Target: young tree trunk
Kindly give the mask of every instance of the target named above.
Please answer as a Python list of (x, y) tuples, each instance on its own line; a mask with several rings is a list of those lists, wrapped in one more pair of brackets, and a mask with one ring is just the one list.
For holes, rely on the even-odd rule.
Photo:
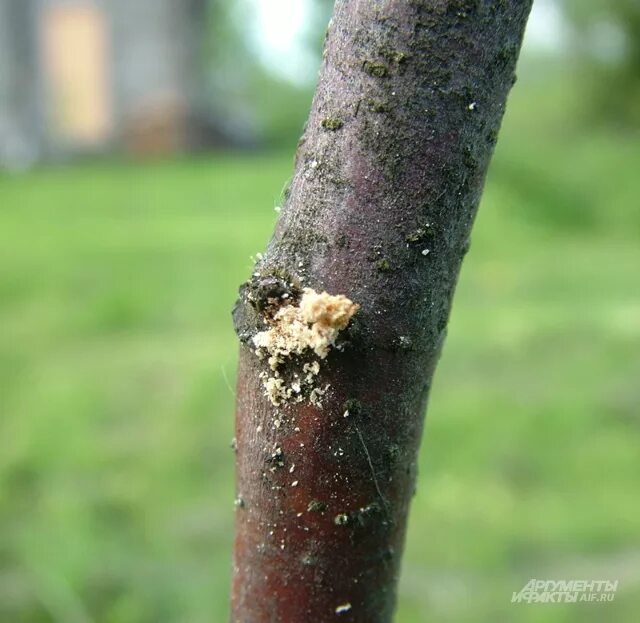
[[(417, 456), (429, 386), (444, 337), (454, 289), (510, 87), (531, 0), (338, 0), (328, 29), (322, 69), (310, 116), (296, 155), (295, 172), (270, 244), (242, 289), (233, 316), (241, 343), (237, 398), (237, 508), (231, 621), (239, 623), (348, 621), (370, 623), (391, 622), (409, 504), (414, 490)], [(317, 296), (306, 288), (348, 298)]]

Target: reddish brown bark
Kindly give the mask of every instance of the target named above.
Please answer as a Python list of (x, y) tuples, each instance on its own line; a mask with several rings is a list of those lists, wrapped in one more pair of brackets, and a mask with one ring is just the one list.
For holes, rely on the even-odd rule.
[[(428, 391), (445, 332), (452, 295), (506, 101), (531, 0), (341, 0), (329, 28), (322, 70), (307, 127), (298, 149), (295, 174), (272, 239), (251, 280), (243, 286), (234, 316), (241, 342), (237, 407), (237, 519), (231, 620), (238, 623), (347, 621), (367, 623), (388, 622), (393, 618), (396, 585)], [(294, 299), (302, 286), (345, 295), (362, 306), (322, 366), (318, 385), (329, 386), (321, 409), (307, 401), (275, 407), (265, 395), (260, 375), (268, 366), (255, 355), (251, 337), (264, 328), (264, 306), (273, 293)]]

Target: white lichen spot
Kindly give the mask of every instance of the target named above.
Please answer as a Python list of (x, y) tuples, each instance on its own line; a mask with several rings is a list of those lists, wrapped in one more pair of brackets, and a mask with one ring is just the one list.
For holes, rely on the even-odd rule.
[(334, 517), (334, 523), (337, 525), (345, 525), (349, 522), (349, 518), (347, 514), (343, 513), (339, 514)]
[(342, 614), (348, 612), (352, 609), (352, 607), (351, 603), (347, 602), (346, 603), (338, 605), (335, 609), (335, 613), (338, 614)]
[[(303, 388), (298, 374), (294, 374), (294, 379), (287, 387), (279, 374), (281, 366), (294, 357), (310, 353), (320, 359), (324, 359), (334, 344), (338, 335), (348, 324), (353, 315), (358, 311), (359, 305), (342, 295), (331, 295), (326, 292), (319, 293), (310, 288), (304, 288), (302, 297), (297, 305), (291, 304), (281, 307), (268, 322), (269, 328), (256, 334), (253, 338), (257, 356), (262, 359), (266, 358), (273, 375), (264, 372), (260, 373), (266, 395), (275, 406), (292, 399), (298, 402), (303, 399)], [(302, 371), (303, 379), (310, 402), (320, 408), (321, 398), (329, 386), (322, 389), (314, 387), (315, 379), (320, 371), (320, 362), (316, 359), (303, 365)]]

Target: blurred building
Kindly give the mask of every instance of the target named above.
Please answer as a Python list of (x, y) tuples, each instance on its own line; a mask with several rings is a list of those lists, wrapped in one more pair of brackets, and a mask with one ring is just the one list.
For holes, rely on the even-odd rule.
[(122, 149), (138, 154), (175, 152), (191, 145), (197, 119), (198, 90), (201, 80), (202, 43), (205, 35), (206, 0), (0, 0), (0, 164), (13, 167), (25, 166), (39, 159)]

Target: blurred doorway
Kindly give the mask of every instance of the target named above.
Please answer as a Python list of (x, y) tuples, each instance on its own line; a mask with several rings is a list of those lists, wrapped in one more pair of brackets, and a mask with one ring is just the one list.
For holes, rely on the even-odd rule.
[(41, 15), (41, 43), (42, 65), (48, 104), (46, 114), (51, 133), (64, 144), (90, 148), (104, 144), (110, 138), (114, 123), (111, 96), (111, 71), (107, 16), (101, 7), (91, 2), (73, 2), (45, 7)]

